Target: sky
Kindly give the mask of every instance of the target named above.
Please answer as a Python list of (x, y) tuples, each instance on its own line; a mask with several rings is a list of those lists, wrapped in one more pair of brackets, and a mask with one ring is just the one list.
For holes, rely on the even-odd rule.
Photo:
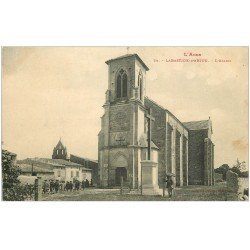
[[(16, 153), (19, 159), (30, 157), (45, 157), (51, 158), (53, 148), (61, 138), (69, 153), (93, 159), (97, 159), (98, 140), (97, 135), (101, 127), (100, 117), (104, 114), (102, 106), (105, 100), (105, 92), (108, 86), (108, 68), (104, 61), (129, 53), (137, 53), (149, 68), (146, 81), (146, 95), (169, 110), (182, 122), (212, 118), (213, 132), (212, 139), (215, 145), (215, 167), (225, 164), (233, 165), (237, 159), (248, 162), (248, 47), (132, 47), (128, 49), (124, 47), (3, 47), (2, 53), (2, 147)], [(170, 59), (205, 59), (209, 62), (169, 62)], [(219, 59), (228, 60), (220, 63)], [(200, 56), (192, 56), (191, 54), (200, 54)]]

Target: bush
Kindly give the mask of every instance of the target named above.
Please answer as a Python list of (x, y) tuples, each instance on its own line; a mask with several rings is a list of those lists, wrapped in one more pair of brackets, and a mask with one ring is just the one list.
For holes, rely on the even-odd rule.
[(224, 164), (222, 165), (218, 168), (215, 169), (214, 172), (219, 174), (223, 174), (222, 175), (223, 180), (226, 180), (226, 174), (229, 169), (230, 168), (228, 164)]
[(19, 201), (30, 200), (34, 200), (34, 185), (28, 185), (16, 184), (9, 188), (4, 188), (3, 191), (3, 200), (6, 201)]
[(34, 185), (22, 185), (18, 179), (18, 177), (21, 173), (21, 171), (19, 167), (15, 166), (13, 160), (11, 159), (11, 155), (8, 151), (4, 150), (2, 150), (2, 182), (3, 200), (6, 201), (20, 201), (33, 199), (34, 195)]
[(243, 172), (242, 171), (240, 175), (239, 176), (239, 177), (248, 178), (249, 176), (249, 172), (247, 171)]

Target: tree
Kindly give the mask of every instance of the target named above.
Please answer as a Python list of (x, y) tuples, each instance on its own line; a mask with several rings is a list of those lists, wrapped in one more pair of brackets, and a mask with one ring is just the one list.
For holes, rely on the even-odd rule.
[(233, 172), (237, 173), (239, 177), (248, 177), (248, 171), (246, 171), (246, 163), (245, 161), (241, 162), (240, 162), (238, 158), (237, 158), (236, 162), (230, 170)]
[(226, 174), (227, 172), (230, 168), (228, 164), (224, 164), (222, 165), (218, 168), (217, 168), (213, 171), (216, 173), (222, 174), (222, 179), (225, 180), (226, 180)]
[(3, 188), (10, 188), (12, 187), (16, 184), (20, 183), (18, 179), (16, 178), (21, 174), (21, 170), (18, 167), (14, 166), (14, 164), (11, 158), (11, 154), (7, 151), (6, 150), (2, 150), (2, 178)]
[(13, 160), (12, 160), (10, 152), (6, 151), (7, 150), (2, 150), (2, 175), (3, 195), (3, 200), (10, 201), (17, 201), (24, 200), (26, 196), (24, 191), (24, 187), (20, 184), (20, 180), (19, 182), (18, 177), (21, 173), (21, 170), (16, 166), (14, 164)]

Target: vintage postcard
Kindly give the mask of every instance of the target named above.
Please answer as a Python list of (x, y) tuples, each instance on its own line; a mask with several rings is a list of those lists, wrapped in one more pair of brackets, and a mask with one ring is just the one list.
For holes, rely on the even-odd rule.
[(249, 198), (248, 179), (248, 70), (249, 64), (248, 47), (2, 47), (2, 201), (9, 201), (233, 201), (245, 201)]

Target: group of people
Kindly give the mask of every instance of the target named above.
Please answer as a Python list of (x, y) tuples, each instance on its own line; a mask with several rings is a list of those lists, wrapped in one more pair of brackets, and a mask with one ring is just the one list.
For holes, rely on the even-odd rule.
[(87, 179), (80, 182), (79, 180), (69, 181), (65, 182), (65, 181), (54, 180), (53, 179), (49, 180), (44, 180), (43, 185), (43, 192), (44, 194), (49, 193), (56, 193), (60, 191), (72, 192), (74, 190), (83, 190), (88, 187), (93, 186), (93, 183), (92, 178), (90, 182), (89, 181), (88, 179)]
[[(65, 182), (65, 181), (54, 180), (53, 179), (49, 180), (44, 180), (43, 185), (43, 192), (44, 194), (49, 193), (56, 193), (60, 191), (72, 192), (74, 190), (83, 190), (88, 187), (93, 186), (93, 183), (92, 178), (90, 182), (89, 181), (88, 179), (87, 179), (80, 182), (79, 180), (69, 181)], [(165, 180), (166, 183), (166, 187), (168, 191), (168, 196), (171, 197), (173, 196), (174, 184), (174, 180), (173, 175), (168, 175)]]

